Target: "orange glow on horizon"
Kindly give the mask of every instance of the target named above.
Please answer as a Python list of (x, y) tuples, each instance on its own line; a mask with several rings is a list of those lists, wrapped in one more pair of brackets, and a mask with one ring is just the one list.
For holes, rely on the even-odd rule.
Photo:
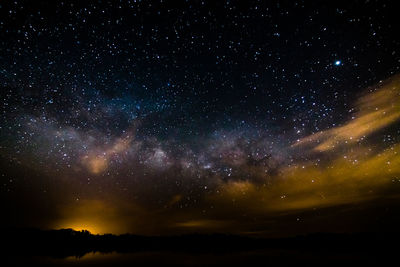
[(62, 213), (59, 220), (55, 221), (51, 228), (56, 229), (66, 229), (70, 228), (77, 231), (86, 230), (90, 231), (93, 234), (105, 234), (109, 233), (116, 234), (122, 234), (127, 232), (125, 225), (117, 213), (117, 207), (109, 203), (102, 200), (90, 200), (79, 200), (79, 202), (71, 205), (61, 207)]
[(85, 230), (89, 231), (92, 234), (103, 234), (110, 233), (110, 231), (107, 231), (105, 227), (97, 224), (94, 222), (81, 221), (77, 220), (76, 221), (72, 220), (71, 222), (65, 222), (65, 224), (59, 224), (61, 225), (54, 227), (57, 229), (72, 229), (76, 231), (80, 231)]

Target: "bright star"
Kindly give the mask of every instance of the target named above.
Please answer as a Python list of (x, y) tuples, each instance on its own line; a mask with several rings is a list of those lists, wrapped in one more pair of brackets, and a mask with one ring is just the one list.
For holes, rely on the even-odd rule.
[(341, 65), (341, 61), (339, 60), (337, 60), (337, 62), (336, 60), (334, 64), (337, 66)]

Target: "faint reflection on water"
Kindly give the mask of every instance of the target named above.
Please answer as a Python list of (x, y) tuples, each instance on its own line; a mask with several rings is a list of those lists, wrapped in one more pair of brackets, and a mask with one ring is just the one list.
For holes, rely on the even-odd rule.
[(357, 253), (340, 253), (307, 251), (303, 250), (264, 250), (266, 249), (243, 252), (231, 253), (194, 253), (159, 251), (140, 252), (130, 253), (120, 253), (116, 252), (108, 253), (94, 252), (85, 254), (81, 257), (71, 256), (63, 259), (49, 258), (37, 258), (35, 262), (41, 265), (52, 266), (150, 266), (218, 266), (222, 265), (237, 266), (280, 266), (290, 264), (314, 264), (323, 265), (327, 263), (333, 264), (350, 263), (368, 263), (375, 262), (375, 258), (363, 252)]
[(97, 252), (92, 252), (84, 254), (84, 255), (79, 257), (77, 256), (70, 256), (66, 258), (62, 259), (65, 261), (80, 261), (82, 262), (90, 260), (113, 259), (111, 258), (119, 257), (124, 254), (119, 253), (115, 252), (110, 252), (104, 253), (96, 251)]

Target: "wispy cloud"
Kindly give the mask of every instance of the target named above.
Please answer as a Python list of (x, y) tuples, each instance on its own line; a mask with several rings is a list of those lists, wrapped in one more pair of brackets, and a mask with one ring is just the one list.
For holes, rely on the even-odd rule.
[(360, 98), (355, 104), (354, 108), (355, 112), (351, 120), (347, 121), (344, 125), (335, 127), (327, 130), (318, 132), (312, 135), (302, 138), (292, 145), (295, 147), (307, 145), (312, 146), (314, 151), (326, 151), (331, 150), (341, 145), (359, 142), (367, 136), (390, 125), (400, 119), (400, 76), (396, 76), (380, 85), (372, 92)]

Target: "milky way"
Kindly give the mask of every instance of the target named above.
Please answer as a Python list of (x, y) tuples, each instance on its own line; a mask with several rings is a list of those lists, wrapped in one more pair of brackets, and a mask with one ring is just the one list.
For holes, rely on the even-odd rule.
[[(74, 3), (70, 2), (6, 1), (0, 4), (0, 81), (2, 102), (1, 111), (1, 194), (5, 226), (88, 229), (93, 232), (156, 234), (195, 232), (229, 232), (245, 234), (282, 235), (316, 231), (369, 230), (384, 227), (379, 221), (391, 222), (392, 214), (400, 208), (400, 119), (399, 32), (393, 6), (376, 2), (356, 2), (341, 6), (296, 1), (289, 4), (265, 1), (181, 1), (143, 1)], [(375, 219), (365, 224), (366, 217)]]

